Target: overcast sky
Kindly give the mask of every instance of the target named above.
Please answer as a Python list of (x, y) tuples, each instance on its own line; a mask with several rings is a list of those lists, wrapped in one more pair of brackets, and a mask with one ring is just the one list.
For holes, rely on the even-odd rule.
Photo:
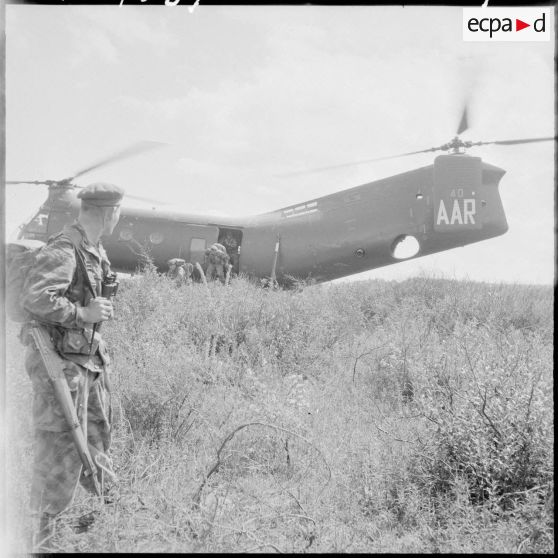
[[(84, 176), (79, 185), (102, 179), (120, 184), (131, 194), (153, 197), (184, 211), (229, 215), (247, 215), (268, 211), (432, 163), (434, 155), (427, 154), (289, 178), (277, 178), (276, 174), (443, 145), (455, 135), (465, 96), (471, 92), (470, 128), (462, 138), (480, 141), (554, 135), (554, 46), (552, 42), (476, 43), (462, 41), (462, 9), (455, 7), (229, 7), (203, 6), (203, 2), (191, 14), (187, 6), (6, 6), (7, 58), (7, 180), (60, 179), (140, 139), (167, 142), (172, 146), (145, 154)], [(510, 229), (503, 237), (354, 276), (400, 279), (421, 274), (497, 282), (552, 283), (554, 274), (554, 144), (550, 142), (509, 147), (491, 145), (469, 151), (506, 170), (500, 189)], [(8, 235), (40, 205), (48, 192), (40, 186), (8, 186), (6, 194)]]

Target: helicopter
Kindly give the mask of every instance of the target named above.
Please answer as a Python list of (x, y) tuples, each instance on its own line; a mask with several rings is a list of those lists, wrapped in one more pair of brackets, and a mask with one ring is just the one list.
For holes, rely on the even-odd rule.
[[(203, 264), (206, 249), (216, 243), (224, 244), (231, 258), (232, 272), (259, 279), (270, 279), (288, 287), (294, 279), (320, 283), (493, 238), (506, 233), (508, 226), (498, 188), (506, 171), (466, 152), (470, 148), (489, 144), (512, 145), (556, 140), (552, 137), (476, 142), (464, 141), (458, 136), (468, 129), (467, 107), (464, 107), (455, 138), (441, 146), (405, 153), (292, 173), (299, 174), (442, 150), (430, 165), (253, 216), (240, 218), (199, 215), (153, 208), (144, 209), (122, 206), (120, 221), (111, 235), (102, 241), (115, 270), (134, 274), (146, 255), (158, 269), (166, 270), (169, 259), (178, 257), (195, 264)], [(44, 241), (77, 218), (80, 206), (75, 179), (99, 168), (158, 146), (158, 142), (141, 142), (61, 180), (7, 181), (7, 184), (32, 184), (48, 186), (48, 197), (32, 218), (20, 227), (17, 243)], [(154, 202), (150, 199), (125, 195), (131, 198)]]

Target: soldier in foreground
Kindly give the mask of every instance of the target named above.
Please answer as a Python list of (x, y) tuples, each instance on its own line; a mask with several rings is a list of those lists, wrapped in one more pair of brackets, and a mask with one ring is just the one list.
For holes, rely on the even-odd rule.
[[(56, 516), (71, 504), (79, 480), (88, 491), (101, 494), (108, 469), (96, 460), (98, 456), (108, 457), (111, 432), (111, 415), (108, 373), (111, 363), (105, 344), (99, 332), (100, 324), (113, 316), (112, 300), (101, 295), (111, 276), (110, 264), (100, 240), (101, 236), (111, 234), (119, 219), (123, 190), (112, 184), (96, 183), (80, 191), (81, 207), (77, 221), (50, 239), (38, 254), (23, 286), (22, 305), (29, 317), (22, 330), (21, 338), (26, 346), (25, 365), (33, 385), (34, 396), (32, 413), (35, 430), (35, 456), (31, 489), (31, 509), (39, 524), (34, 534), (35, 550), (48, 551)], [(54, 390), (48, 356), (49, 350), (54, 360), (61, 361), (79, 424), (71, 427), (67, 413)], [(74, 442), (73, 429), (80, 426), (87, 442), (84, 453), (94, 455), (98, 467), (82, 468), (83, 453)], [(37, 329), (48, 346), (40, 346)]]

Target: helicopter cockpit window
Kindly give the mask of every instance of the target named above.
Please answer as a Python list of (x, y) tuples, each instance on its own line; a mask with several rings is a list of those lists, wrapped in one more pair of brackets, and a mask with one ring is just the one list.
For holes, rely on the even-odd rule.
[(25, 227), (26, 233), (43, 234), (47, 234), (48, 214), (40, 212), (33, 217)]
[(413, 257), (417, 255), (420, 249), (420, 243), (414, 236), (410, 235), (401, 235), (396, 238), (393, 244), (391, 249), (392, 255), (395, 259), (402, 260), (407, 259)]
[(162, 233), (158, 232), (154, 232), (149, 235), (149, 239), (152, 244), (157, 245), (162, 243), (164, 239), (164, 235)]

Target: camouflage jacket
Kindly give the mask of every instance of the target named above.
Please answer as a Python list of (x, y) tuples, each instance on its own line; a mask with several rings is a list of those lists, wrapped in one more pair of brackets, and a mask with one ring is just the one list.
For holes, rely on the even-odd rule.
[(213, 244), (213, 246), (205, 250), (205, 259), (206, 263), (209, 263), (219, 265), (224, 265), (228, 264), (229, 258), (228, 254), (224, 250), (222, 251), (217, 248)]
[(236, 240), (233, 236), (227, 236), (222, 240), (223, 244), (228, 250), (226, 251), (234, 251), (238, 248), (238, 244)]
[(178, 282), (182, 282), (185, 278), (186, 273), (185, 269), (181, 266), (177, 266), (173, 271), (169, 270), (167, 273), (167, 275), (170, 279), (174, 279)]
[[(73, 239), (82, 256), (95, 297), (101, 295), (102, 281), (110, 271), (110, 263), (100, 242), (97, 246), (89, 242), (82, 227), (77, 222), (67, 226), (58, 234), (50, 238), (38, 255), (35, 264), (30, 270), (24, 284), (22, 296), (23, 306), (30, 316), (30, 320), (36, 320), (47, 326), (58, 351), (67, 359), (97, 371), (108, 356), (99, 334), (95, 332), (95, 341), (91, 343), (93, 331), (92, 324), (85, 323), (82, 318), (82, 308), (88, 304), (93, 295), (76, 256)], [(97, 345), (99, 349), (97, 356)]]

